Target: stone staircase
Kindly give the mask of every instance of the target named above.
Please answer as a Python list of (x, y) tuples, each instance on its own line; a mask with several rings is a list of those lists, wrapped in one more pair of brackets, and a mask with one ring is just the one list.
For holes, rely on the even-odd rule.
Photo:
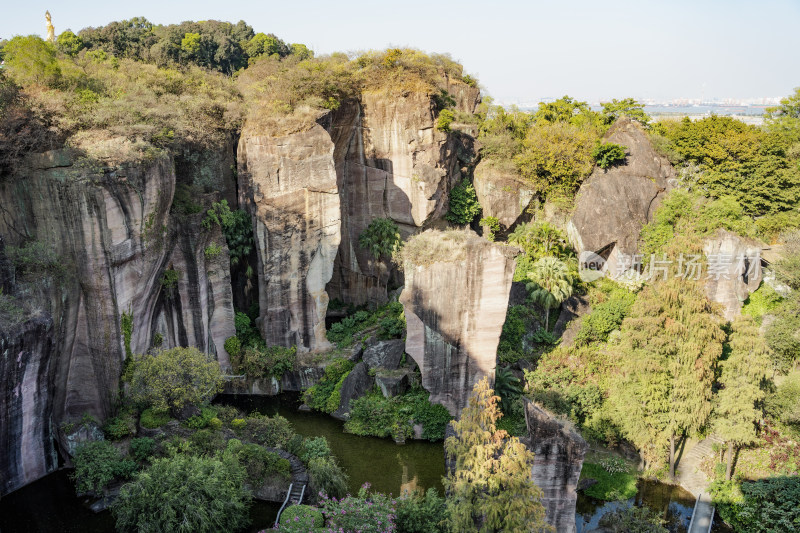
[(698, 443), (682, 456), (677, 466), (678, 473), (677, 480), (680, 485), (697, 497), (706, 490), (709, 484), (709, 479), (700, 469), (701, 462), (707, 457), (715, 455), (711, 447), (715, 444), (724, 445), (724, 441), (715, 435), (711, 435)]

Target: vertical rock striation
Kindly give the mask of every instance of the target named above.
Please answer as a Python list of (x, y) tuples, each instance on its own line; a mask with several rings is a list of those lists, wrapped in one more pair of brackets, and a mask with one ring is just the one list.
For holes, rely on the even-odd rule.
[(483, 160), (476, 166), (474, 173), (474, 185), (477, 197), (482, 208), (482, 214), (486, 217), (492, 216), (497, 218), (503, 229), (507, 230), (525, 218), (525, 212), (536, 194), (535, 189), (524, 182), (514, 167), (490, 160)]
[(716, 233), (705, 240), (704, 250), (709, 270), (705, 273), (706, 279), (705, 285), (707, 294), (710, 300), (722, 304), (725, 320), (732, 320), (740, 313), (744, 302), (752, 292), (758, 288), (762, 280), (761, 253), (765, 245), (755, 240), (743, 237), (724, 229), (718, 229)]
[[(457, 415), (466, 404), (475, 383), (487, 375), (493, 381), (496, 362), (496, 350), (506, 313), (515, 264), (512, 249), (491, 243), (469, 233), (450, 249), (443, 249), (433, 264), (415, 264), (413, 258), (407, 258), (404, 267), (406, 283), (399, 300), (403, 304), (407, 324), (406, 351), (420, 367), (423, 387), (430, 392), (432, 402), (443, 404), (453, 415)], [(429, 230), (413, 239), (430, 239), (432, 247), (443, 238), (442, 233)]]
[(543, 490), (542, 503), (546, 512), (546, 520), (558, 533), (572, 533), (576, 532), (575, 516), (577, 497), (577, 485), (585, 455), (588, 449), (588, 445), (569, 423), (559, 419), (530, 401), (525, 400), (525, 417), (528, 430), (527, 443), (535, 454), (532, 476), (534, 483)]

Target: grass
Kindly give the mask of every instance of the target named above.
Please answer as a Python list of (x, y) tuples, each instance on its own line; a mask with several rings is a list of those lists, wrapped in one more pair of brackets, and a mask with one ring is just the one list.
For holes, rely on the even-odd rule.
[(437, 262), (454, 262), (463, 261), (466, 257), (466, 244), (470, 237), (474, 235), (470, 230), (458, 230), (454, 229), (443, 231), (430, 229), (409, 239), (398, 253), (400, 264), (410, 264), (416, 266), (427, 266)]
[(593, 479), (598, 482), (584, 490), (585, 494), (591, 497), (603, 500), (611, 501), (616, 500), (625, 500), (636, 495), (637, 491), (637, 477), (632, 473), (630, 469), (626, 472), (609, 473), (601, 464), (584, 462), (580, 477), (580, 479)]

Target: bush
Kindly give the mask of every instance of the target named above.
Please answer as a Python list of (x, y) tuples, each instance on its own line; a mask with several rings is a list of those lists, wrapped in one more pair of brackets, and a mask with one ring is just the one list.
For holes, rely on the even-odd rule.
[(499, 218), (492, 216), (481, 218), (480, 225), (485, 228), (485, 234), (488, 240), (493, 242), (495, 239), (495, 235), (500, 231), (500, 227)]
[(520, 359), (525, 356), (527, 351), (524, 344), (525, 337), (529, 331), (533, 329), (539, 316), (527, 305), (516, 305), (509, 308), (502, 329), (500, 339), (498, 345), (498, 355), (500, 362), (510, 364), (516, 363)]
[(790, 477), (778, 477), (743, 483), (739, 486), (734, 482), (725, 482), (719, 481), (712, 483), (709, 489), (718, 513), (735, 531), (745, 533), (776, 533), (790, 531), (797, 531), (800, 526), (800, 477), (792, 476)]
[[(305, 391), (303, 395), (303, 399), (306, 404), (313, 409), (320, 411), (328, 412), (329, 400), (336, 391), (337, 387), (341, 388), (341, 382), (356, 364), (344, 358), (337, 358), (332, 361), (326, 366), (324, 374), (318, 383)], [(338, 409), (338, 400), (335, 405)]]
[(166, 410), (159, 410), (152, 408), (148, 408), (143, 411), (140, 416), (140, 422), (141, 426), (147, 429), (155, 429), (161, 427), (171, 420), (169, 414)]
[(605, 342), (611, 332), (620, 328), (623, 320), (630, 311), (635, 301), (635, 294), (623, 288), (617, 288), (611, 290), (604, 301), (594, 305), (590, 314), (583, 317), (579, 331), (576, 337), (576, 343), (584, 345), (595, 342)]
[(201, 414), (192, 416), (182, 423), (184, 426), (191, 429), (203, 429), (209, 426), (211, 420), (216, 418), (217, 412), (215, 408), (209, 407), (203, 407), (201, 410)]
[(58, 86), (62, 79), (62, 72), (56, 57), (56, 49), (52, 44), (34, 35), (28, 36), (16, 36), (7, 42), (3, 48), (3, 58), (5, 62), (5, 66), (14, 80), (21, 85), (40, 85), (54, 88)]
[(402, 244), (402, 239), (397, 224), (390, 218), (375, 218), (369, 225), (360, 235), (358, 241), (360, 247), (368, 250), (374, 259), (378, 260), (382, 257), (391, 257)]
[(358, 311), (331, 326), (327, 333), (328, 340), (341, 348), (349, 346), (354, 342), (358, 333), (377, 324), (379, 325), (379, 333), (382, 338), (390, 338), (400, 336), (405, 328), (405, 321), (402, 304), (396, 301), (392, 301), (372, 313), (364, 310)]
[(225, 340), (224, 344), (224, 348), (231, 358), (236, 358), (240, 356), (241, 350), (241, 342), (237, 336), (231, 336)]
[(331, 451), (328, 443), (325, 437), (311, 437), (303, 440), (302, 446), (302, 450), (300, 454), (300, 458), (304, 463), (308, 463), (312, 458), (323, 458), (331, 456)]
[(281, 457), (277, 454), (255, 444), (244, 444), (238, 447), (234, 447), (237, 459), (246, 473), (248, 482), (253, 489), (258, 489), (270, 476), (278, 476), (286, 480), (291, 479), (291, 467), (289, 461)]
[(293, 369), (295, 364), (297, 350), (295, 345), (288, 348), (280, 346), (263, 347), (249, 346), (240, 350), (238, 357), (233, 357), (233, 365), (236, 372), (243, 373), (250, 377), (256, 378), (273, 377), (280, 379), (284, 373)]
[(768, 395), (765, 401), (765, 412), (775, 420), (781, 423), (795, 428), (796, 431), (800, 432), (800, 372), (797, 371), (788, 375), (772, 394)]
[(218, 362), (195, 348), (174, 348), (158, 352), (154, 355), (146, 355), (137, 361), (131, 379), (131, 396), (133, 400), (160, 410), (180, 409), (187, 405), (205, 403), (222, 390), (224, 381)]
[(323, 510), (329, 526), (335, 531), (344, 531), (351, 532), (360, 531), (364, 533), (380, 533), (396, 531), (394, 522), (396, 501), (380, 493), (368, 493), (369, 484), (365, 484), (359, 491), (358, 496), (348, 496), (340, 500), (323, 497), (320, 502), (320, 506)]
[(178, 455), (170, 458), (155, 459), (150, 467), (137, 475), (133, 481), (123, 486), (118, 497), (111, 508), (116, 518), (117, 529), (121, 531), (160, 531), (193, 532), (238, 531), (248, 523), (248, 512), (251, 496), (243, 484), (246, 475), (236, 461)]
[(480, 212), (481, 208), (473, 185), (468, 180), (464, 179), (453, 187), (450, 192), (449, 201), (449, 208), (445, 217), (449, 222), (459, 225), (468, 225)]
[(784, 298), (769, 285), (762, 282), (758, 289), (749, 295), (744, 302), (742, 309), (742, 313), (753, 317), (756, 322), (760, 324), (763, 316), (775, 310)]
[(146, 437), (136, 438), (131, 440), (130, 449), (132, 456), (138, 461), (144, 461), (150, 458), (155, 453), (156, 443), (152, 438)]
[(452, 123), (455, 119), (454, 113), (449, 109), (443, 109), (439, 114), (436, 124), (436, 129), (442, 132), (450, 132)]
[(375, 392), (351, 401), (349, 418), (345, 425), (345, 431), (361, 436), (392, 437), (402, 437), (410, 434), (414, 421), (423, 427), (422, 438), (432, 441), (442, 440), (448, 423), (452, 418), (446, 408), (438, 404), (431, 404), (425, 391), (418, 391), (391, 398), (385, 398), (382, 394)]
[(611, 166), (625, 160), (626, 156), (626, 147), (612, 143), (604, 143), (598, 142), (592, 152), (592, 156), (595, 160), (598, 166), (603, 169), (607, 169)]
[(431, 488), (423, 495), (419, 492), (403, 495), (397, 502), (396, 520), (398, 533), (442, 533), (446, 531), (445, 525), (446, 519), (446, 507), (444, 498), (438, 495), (436, 489)]
[(309, 460), (308, 465), (308, 471), (310, 478), (310, 484), (315, 493), (323, 493), (335, 498), (342, 498), (347, 492), (348, 477), (345, 473), (339, 466), (333, 457), (317, 457)]
[(322, 512), (317, 508), (306, 505), (295, 505), (287, 508), (282, 512), (278, 531), (294, 533), (307, 533), (310, 531), (316, 531), (316, 528), (321, 528), (324, 524), (324, 518)]
[(646, 506), (639, 507), (633, 506), (627, 508), (619, 509), (608, 512), (601, 517), (599, 524), (609, 533), (669, 533), (669, 531), (664, 525), (665, 521), (657, 513)]
[[(287, 444), (294, 435), (294, 431), (291, 425), (287, 419), (279, 415), (273, 417), (257, 414), (253, 414), (247, 417), (245, 427), (243, 432), (251, 440), (267, 447), (276, 448), (285, 448)], [(233, 421), (232, 426), (236, 426), (236, 420)]]
[(111, 440), (120, 440), (128, 436), (136, 434), (136, 423), (133, 414), (129, 413), (123, 413), (115, 417), (111, 418), (106, 421), (102, 429), (105, 437)]
[(198, 455), (211, 457), (216, 456), (225, 449), (227, 443), (224, 436), (221, 432), (208, 429), (201, 429), (196, 431), (189, 436), (188, 441), (191, 444), (189, 452)]
[(126, 478), (131, 476), (136, 469), (136, 465), (131, 459), (123, 459), (119, 451), (109, 441), (94, 441), (79, 445), (73, 458), (75, 468), (74, 475), (77, 490), (80, 494), (89, 492), (97, 494), (101, 493), (112, 480), (119, 477)]

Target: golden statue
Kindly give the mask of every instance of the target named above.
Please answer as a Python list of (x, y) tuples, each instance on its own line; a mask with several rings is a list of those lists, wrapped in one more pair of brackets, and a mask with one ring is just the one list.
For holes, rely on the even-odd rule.
[(51, 16), (48, 9), (46, 12), (46, 18), (47, 36), (46, 41), (53, 43), (55, 42), (55, 34), (54, 27), (51, 21)]

